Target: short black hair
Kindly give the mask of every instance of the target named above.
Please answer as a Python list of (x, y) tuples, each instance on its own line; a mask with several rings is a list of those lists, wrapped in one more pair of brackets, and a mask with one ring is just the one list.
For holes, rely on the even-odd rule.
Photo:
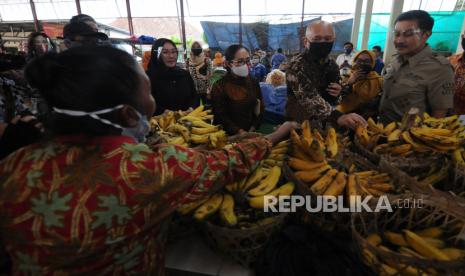
[(376, 49), (377, 51), (381, 52), (382, 50), (381, 46), (376, 45), (372, 47), (372, 49)]
[(344, 46), (349, 45), (353, 48), (354, 48), (354, 46), (352, 42), (346, 42), (342, 45)]
[(432, 31), (434, 24), (434, 20), (430, 15), (429, 13), (423, 10), (410, 10), (399, 15), (396, 20), (395, 23), (402, 21), (416, 21), (418, 25), (419, 28), (423, 31)]
[[(249, 51), (246, 47), (239, 44), (232, 44), (225, 50), (225, 54), (224, 56), (226, 61), (230, 62), (233, 60), (235, 55), (239, 50), (244, 49), (248, 51)], [(229, 71), (230, 71), (230, 68), (228, 67), (225, 68)]]
[(86, 14), (80, 14), (75, 16), (74, 16), (70, 19), (69, 23), (79, 22), (83, 22), (90, 21), (96, 23), (97, 23), (94, 18)]
[[(32, 87), (37, 88), (50, 107), (91, 112), (114, 107), (123, 104), (131, 106), (140, 111), (143, 104), (136, 93), (140, 88), (140, 79), (135, 60), (127, 53), (114, 47), (104, 46), (84, 46), (72, 48), (59, 54), (53, 53), (48, 53), (33, 60), (25, 69), (25, 76), (28, 82)], [(46, 128), (56, 134), (66, 135), (79, 134), (94, 136), (120, 133), (119, 129), (101, 122), (88, 116), (78, 117), (52, 113)], [(117, 124), (121, 121), (117, 113), (110, 113), (101, 116)]]
[(277, 51), (278, 53), (282, 53), (283, 51), (283, 49), (282, 48), (278, 48)]

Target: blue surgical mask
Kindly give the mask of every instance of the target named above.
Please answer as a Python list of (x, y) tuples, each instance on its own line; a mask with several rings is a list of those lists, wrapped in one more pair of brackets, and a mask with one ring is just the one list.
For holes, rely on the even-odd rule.
[(131, 128), (125, 128), (118, 124), (112, 122), (106, 119), (100, 117), (99, 115), (109, 113), (115, 110), (120, 109), (124, 107), (124, 105), (119, 105), (112, 108), (105, 109), (91, 112), (72, 110), (60, 109), (55, 107), (53, 108), (54, 112), (70, 116), (77, 117), (88, 116), (105, 124), (110, 125), (116, 128), (122, 129), (122, 135), (133, 137), (137, 142), (141, 143), (146, 141), (146, 136), (150, 130), (150, 124), (146, 116), (141, 114), (136, 110), (134, 109), (139, 118), (136, 126)]

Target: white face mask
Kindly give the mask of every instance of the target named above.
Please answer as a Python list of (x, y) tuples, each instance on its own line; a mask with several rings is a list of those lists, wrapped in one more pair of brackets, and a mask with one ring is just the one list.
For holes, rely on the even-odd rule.
[(235, 67), (236, 66), (232, 66), (231, 69), (234, 74), (240, 77), (247, 77), (249, 74), (249, 69), (247, 65), (245, 63), (244, 65)]

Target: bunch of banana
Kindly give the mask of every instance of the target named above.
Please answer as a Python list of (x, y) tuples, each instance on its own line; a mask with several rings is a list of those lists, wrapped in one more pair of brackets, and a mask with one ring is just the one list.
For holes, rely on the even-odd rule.
[(273, 147), (269, 155), (263, 160), (262, 159), (263, 168), (267, 168), (268, 169), (273, 167), (276, 166), (282, 167), (283, 163), (287, 160), (287, 154), (290, 143), (290, 140), (286, 140), (279, 143)]
[[(442, 261), (447, 261), (465, 259), (465, 250), (454, 247), (447, 247), (447, 240), (443, 236), (444, 231), (439, 227), (432, 227), (417, 231), (413, 231), (405, 229), (400, 233), (387, 231), (382, 234), (371, 234), (366, 237), (367, 242), (383, 251), (400, 254), (406, 256), (415, 258), (428, 259)], [(433, 269), (427, 269), (427, 271), (420, 271), (415, 267), (409, 264), (404, 264), (397, 262), (385, 260), (380, 260), (384, 263), (382, 265), (383, 275), (440, 275)], [(376, 257), (366, 249), (363, 253), (366, 262), (372, 264)]]

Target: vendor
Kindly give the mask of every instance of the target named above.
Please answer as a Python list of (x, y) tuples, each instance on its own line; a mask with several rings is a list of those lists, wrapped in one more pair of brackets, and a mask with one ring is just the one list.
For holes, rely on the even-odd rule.
[(221, 123), (228, 134), (234, 134), (251, 131), (256, 131), (260, 125), (264, 111), (264, 106), (260, 87), (257, 81), (250, 76), (250, 55), (247, 49), (240, 45), (236, 44), (228, 47), (225, 52), (225, 65), (228, 72), (225, 76), (213, 85), (211, 94), (212, 100), (212, 108), (216, 125)]
[(383, 79), (374, 71), (376, 62), (376, 57), (374, 53), (367, 50), (363, 50), (355, 55), (352, 68), (344, 94), (342, 102), (335, 108), (342, 113), (354, 112), (361, 115), (366, 119), (371, 117), (376, 119), (378, 108), (379, 98), (382, 91)]
[(166, 110), (186, 110), (190, 108), (195, 108), (200, 104), (194, 81), (188, 71), (181, 68), (177, 65), (178, 54), (178, 50), (174, 42), (168, 39), (161, 38), (155, 41), (152, 50), (151, 59), (148, 66), (147, 74), (150, 78), (152, 95), (157, 103), (157, 107), (155, 111), (155, 115), (161, 114)]
[(50, 139), (24, 148), (14, 153), (0, 163), (0, 226), (2, 241), (13, 262), (12, 274), (83, 275), (133, 274), (138, 275), (163, 275), (164, 243), (161, 237), (169, 217), (181, 204), (204, 198), (218, 190), (222, 184), (238, 181), (250, 173), (269, 150), (271, 145), (286, 137), (294, 124), (286, 123), (266, 138), (246, 139), (230, 148), (216, 151), (198, 151), (174, 145), (162, 144), (151, 150), (144, 144), (137, 144), (148, 132), (148, 117), (154, 112), (155, 104), (150, 92), (150, 82), (133, 58), (125, 52), (114, 48), (93, 46), (74, 48), (59, 54), (48, 54), (33, 61), (26, 69), (26, 77), (31, 84), (37, 87), (53, 108), (54, 114), (50, 128)]

